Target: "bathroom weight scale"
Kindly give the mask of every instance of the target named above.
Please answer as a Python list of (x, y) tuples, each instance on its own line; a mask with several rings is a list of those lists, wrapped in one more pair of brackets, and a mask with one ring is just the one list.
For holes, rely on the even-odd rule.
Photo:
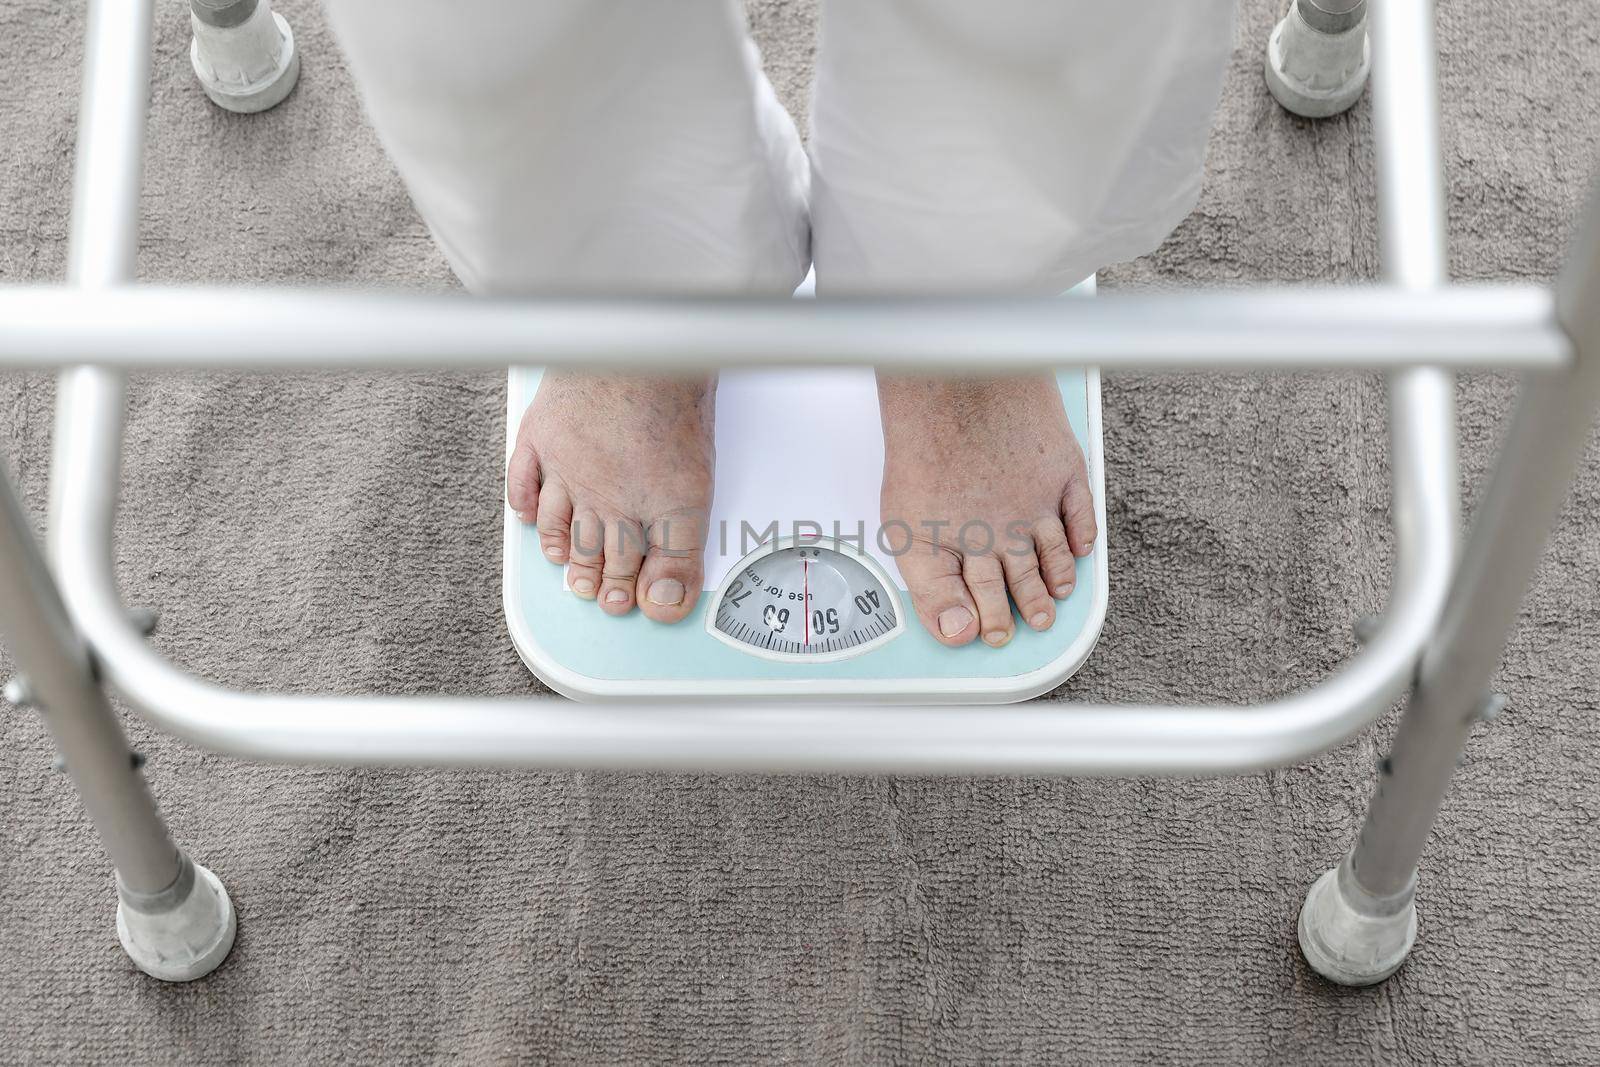
[[(893, 557), (879, 544), (879, 496), (883, 449), (874, 375), (870, 368), (729, 371), (721, 374), (716, 405), (716, 479), (704, 570), (704, 589), (691, 615), (674, 625), (657, 624), (636, 610), (613, 618), (566, 588), (565, 568), (544, 558), (536, 529), (505, 509), (503, 599), (510, 634), (523, 661), (548, 687), (575, 699), (723, 698), (998, 703), (1028, 699), (1058, 686), (1085, 662), (1101, 630), (1108, 602), (1099, 377), (1095, 368), (1062, 370), (1056, 375), (1065, 411), (1086, 457), (1101, 537), (1090, 554), (1077, 560), (1076, 589), (1058, 605), (1055, 625), (1041, 634), (1017, 618), (1014, 639), (998, 650), (977, 639), (962, 648), (945, 648), (924, 631), (914, 612)], [(538, 367), (512, 367), (508, 387), (507, 454), (543, 374)], [(1073, 293), (1093, 293), (1092, 277)], [(799, 464), (792, 444), (804, 442)]]

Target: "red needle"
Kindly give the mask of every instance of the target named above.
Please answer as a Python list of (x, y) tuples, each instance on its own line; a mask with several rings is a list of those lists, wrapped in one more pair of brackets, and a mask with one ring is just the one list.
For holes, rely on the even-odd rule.
[(808, 561), (802, 557), (803, 569), (803, 600), (802, 609), (805, 617), (804, 644), (809, 646), (809, 618)]

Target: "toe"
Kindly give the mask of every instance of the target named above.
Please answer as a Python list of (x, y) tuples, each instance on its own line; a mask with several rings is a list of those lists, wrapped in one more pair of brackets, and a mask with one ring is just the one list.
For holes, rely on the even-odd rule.
[(1074, 556), (1086, 556), (1091, 552), (1098, 533), (1094, 503), (1086, 471), (1080, 463), (1078, 471), (1070, 481), (1063, 495), (1061, 514)]
[(977, 607), (963, 580), (960, 556), (952, 551), (918, 543), (898, 555), (897, 562), (912, 599), (913, 606), (922, 624), (933, 637), (945, 645), (954, 647), (970, 643), (979, 632)]
[(543, 486), (538, 498), (537, 524), (542, 549), (547, 558), (556, 563), (565, 563), (569, 556), (573, 509), (571, 500), (563, 485), (558, 481), (552, 481)]
[(1003, 567), (998, 559), (991, 555), (970, 555), (964, 558), (962, 577), (977, 606), (980, 632), (985, 643), (995, 647), (1004, 646), (1014, 635), (1014, 625)]
[(1026, 549), (1019, 547), (1004, 554), (1001, 560), (1009, 593), (1022, 617), (1033, 630), (1046, 630), (1053, 624), (1055, 617), (1055, 605), (1041, 574), (1039, 561), (1030, 543)]
[(571, 531), (567, 583), (574, 593), (586, 599), (595, 599), (600, 584), (604, 560), (605, 527), (595, 510), (581, 507), (575, 510)]
[(606, 522), (604, 560), (599, 595), (602, 610), (611, 615), (623, 615), (632, 609), (635, 601), (637, 580), (646, 549), (645, 533), (638, 522), (628, 519), (616, 519)]
[(1071, 594), (1075, 585), (1076, 573), (1075, 557), (1069, 543), (1065, 527), (1060, 520), (1050, 518), (1038, 522), (1033, 530), (1037, 559), (1043, 580), (1051, 595), (1057, 599), (1064, 599)]
[(638, 602), (643, 613), (655, 622), (677, 623), (691, 612), (700, 595), (703, 584), (703, 554), (705, 521), (692, 516), (680, 516), (652, 523), (647, 533), (648, 544), (638, 576)]
[(520, 425), (517, 439), (508, 462), (506, 477), (506, 502), (524, 523), (532, 523), (536, 521), (538, 506), (540, 471), (537, 455), (531, 440), (530, 420), (525, 417)]

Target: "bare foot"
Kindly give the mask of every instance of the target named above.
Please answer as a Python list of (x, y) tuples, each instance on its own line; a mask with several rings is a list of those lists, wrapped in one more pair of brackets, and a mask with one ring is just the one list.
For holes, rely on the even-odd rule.
[(880, 374), (878, 383), (885, 439), (885, 462), (881, 501), (885, 541), (894, 551), (921, 623), (944, 645), (964, 645), (980, 635), (990, 646), (1003, 646), (1014, 634), (1011, 600), (1032, 629), (1047, 630), (1055, 620), (1055, 600), (1070, 595), (1075, 581), (1075, 557), (1089, 554), (1098, 532), (1084, 457), (1065, 417), (1056, 385), (1048, 376), (965, 379), (912, 378)]
[(536, 523), (545, 556), (554, 563), (569, 563), (568, 585), (580, 598), (597, 599), (605, 613), (622, 616), (638, 604), (645, 615), (658, 622), (677, 622), (689, 614), (702, 589), (702, 556), (712, 495), (714, 462), (713, 425), (715, 384), (713, 380), (548, 373), (521, 422), (507, 473), (507, 501), (524, 522)]

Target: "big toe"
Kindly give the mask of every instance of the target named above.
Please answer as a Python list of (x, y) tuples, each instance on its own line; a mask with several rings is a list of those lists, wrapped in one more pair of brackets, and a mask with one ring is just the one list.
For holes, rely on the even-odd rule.
[(648, 532), (650, 544), (638, 573), (637, 590), (639, 607), (648, 618), (660, 623), (675, 623), (686, 617), (694, 608), (703, 587), (703, 522), (680, 520), (676, 523), (665, 521), (653, 524)]
[(542, 550), (551, 562), (560, 564), (568, 562), (571, 548), (570, 542), (573, 517), (573, 504), (564, 486), (559, 481), (545, 484), (538, 496), (537, 527)]
[(680, 621), (690, 613), (700, 595), (703, 575), (700, 554), (697, 550), (689, 555), (673, 554), (653, 547), (646, 555), (638, 580), (640, 608), (646, 616), (657, 622), (672, 623)]
[(1079, 467), (1063, 495), (1061, 513), (1073, 554), (1078, 557), (1086, 556), (1092, 551), (1099, 534), (1094, 502), (1086, 471), (1080, 462)]
[(977, 606), (963, 578), (961, 557), (947, 549), (917, 544), (898, 557), (897, 562), (919, 620), (931, 635), (942, 644), (953, 647), (970, 643), (979, 633)]
[(508, 504), (523, 523), (535, 523), (539, 506), (540, 468), (537, 452), (534, 447), (530, 430), (530, 421), (524, 416), (513, 451), (508, 460), (506, 475), (506, 498)]

